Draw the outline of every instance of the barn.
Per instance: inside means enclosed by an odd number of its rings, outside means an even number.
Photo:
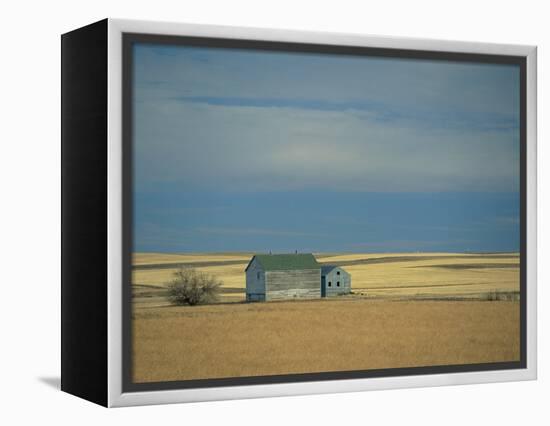
[[[294,299],[314,299],[351,293],[351,275],[340,267],[335,265],[320,265],[312,254],[257,254],[252,257],[245,270],[246,278],[246,301],[264,301]]]
[[[245,270],[246,276],[246,301],[266,301],[290,299],[315,299],[321,297],[321,266],[312,254],[256,254],[252,258]]]
[[[351,275],[340,267],[333,265],[323,265],[321,269],[321,297],[328,297],[351,293]]]

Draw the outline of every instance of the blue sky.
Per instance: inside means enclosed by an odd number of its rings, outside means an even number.
[[[134,47],[134,250],[175,252],[236,251],[511,251],[519,247],[519,68],[515,66],[420,60],[270,52],[139,44]]]

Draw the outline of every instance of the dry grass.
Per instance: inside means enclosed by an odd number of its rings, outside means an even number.
[[[324,300],[305,302],[284,302],[257,304],[227,304],[191,307],[135,308],[133,330],[134,342],[133,352],[134,382],[146,382],[315,372],[512,361],[519,359],[519,302],[487,301],[452,302],[444,301],[389,301],[352,299],[348,300]]]
[[[254,304],[232,303],[194,307],[169,307],[166,287],[179,263],[191,265],[196,269],[214,275],[223,282],[221,302],[243,302],[245,298],[245,267],[251,255],[241,253],[213,254],[172,254],[139,253],[134,255],[133,287],[134,379],[138,382],[163,381],[297,373],[512,361],[519,359],[519,259],[517,254],[477,254],[427,253],[403,254],[346,254],[316,255],[319,261],[342,265],[352,276],[353,295],[330,300]]]
[[[469,259],[466,255],[458,259],[448,259],[442,255],[438,260],[420,261],[407,261],[391,263],[382,263],[370,265],[352,265],[344,267],[352,276],[352,286],[355,292],[368,294],[372,296],[397,296],[406,297],[432,295],[455,297],[461,295],[483,294],[489,291],[514,291],[519,290],[519,266],[518,259],[500,259],[491,257],[475,259]],[[494,266],[501,263],[502,267]],[[457,267],[448,267],[453,264]],[[459,266],[466,265],[465,269]]]

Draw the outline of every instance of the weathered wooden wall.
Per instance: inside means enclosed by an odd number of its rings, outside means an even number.
[[[335,296],[341,294],[349,294],[351,291],[351,275],[342,269],[340,268],[335,268],[325,276],[326,296]],[[330,288],[327,284],[331,281],[332,285]],[[336,285],[340,281],[340,286]],[[340,275],[336,274],[340,271]]]
[[[246,295],[247,301],[265,301],[265,273],[261,267],[256,259],[254,259],[248,268],[246,272]]]
[[[321,276],[320,268],[311,270],[285,270],[267,271],[265,280],[266,292],[266,300],[276,300],[300,298],[301,299],[314,299],[322,297],[320,288]]]

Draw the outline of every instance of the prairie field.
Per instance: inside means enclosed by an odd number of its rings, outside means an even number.
[[[351,274],[353,294],[323,300],[255,303],[245,303],[245,269],[252,253],[188,254],[136,253],[134,257],[133,282],[133,377],[135,382],[147,382],[300,373],[512,361],[519,361],[519,256],[515,253],[475,254],[445,253],[315,254],[320,263],[340,265]],[[222,283],[220,303],[200,306],[171,306],[166,297],[166,287],[179,266],[192,267],[216,276]]]
[[[488,294],[499,293],[514,298],[519,292],[519,257],[517,253],[491,254],[431,253],[390,253],[370,254],[316,254],[317,261],[324,264],[335,264],[341,266],[351,274],[353,297],[423,299],[446,298],[455,299],[485,299]],[[172,254],[138,253],[134,255],[133,285],[134,303],[136,307],[164,306],[168,304],[166,297],[166,287],[172,278],[174,273],[180,266],[189,267],[214,275],[222,282],[222,290],[220,302],[237,302],[245,300],[245,277],[244,270],[253,253],[190,254]]]
[[[134,313],[133,330],[134,341],[133,364],[134,382],[147,382],[317,372],[510,361],[519,360],[519,303],[515,301],[384,301],[360,299],[356,300],[330,300],[180,307],[164,307],[138,310]]]

